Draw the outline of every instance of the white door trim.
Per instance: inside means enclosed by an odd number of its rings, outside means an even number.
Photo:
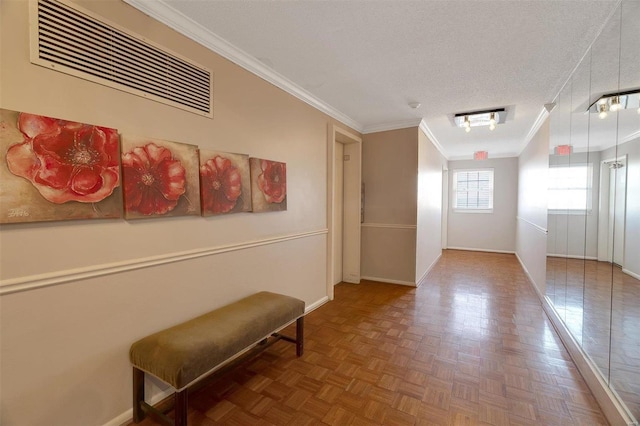
[[[345,211],[343,223],[344,233],[348,239],[348,244],[344,244],[343,251],[343,271],[344,281],[360,283],[360,197],[362,161],[362,139],[355,134],[335,124],[328,124],[327,159],[327,223],[328,227],[326,280],[327,294],[330,300],[333,300],[333,271],[336,263],[333,245],[336,236],[333,222],[335,193],[335,169],[334,165],[335,143],[341,143],[345,145],[345,155],[349,155],[351,168],[350,173],[345,168],[344,179],[345,190],[343,204]]]

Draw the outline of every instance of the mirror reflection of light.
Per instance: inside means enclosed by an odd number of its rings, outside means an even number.
[[[453,324],[456,329],[460,329],[465,337],[476,337],[480,338],[489,334],[490,326],[489,316],[490,310],[490,300],[488,295],[471,293],[467,292],[464,288],[456,288],[452,304]]]
[[[570,331],[575,340],[580,344],[582,344],[583,317],[583,307],[579,305],[572,305],[567,299],[567,303],[563,306],[556,306],[556,310],[561,317],[565,319],[565,324]]]
[[[543,337],[542,342],[545,349],[553,350],[559,348],[559,342],[555,339],[554,333],[550,324],[545,324],[543,331]]]

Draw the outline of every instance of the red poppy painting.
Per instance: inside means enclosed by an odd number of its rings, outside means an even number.
[[[286,163],[256,158],[250,158],[252,201],[252,208],[254,212],[282,211],[287,210],[287,190]]]
[[[148,138],[123,135],[122,140],[122,165],[125,218],[129,219],[173,216],[200,215],[199,181],[198,168],[198,151],[196,146],[185,144]]]
[[[251,199],[250,178],[249,159],[247,155],[210,151],[200,151],[200,175],[202,216],[207,216],[251,211]]]
[[[30,222],[75,219],[122,218],[122,206],[120,172],[119,137],[116,129],[38,115],[1,109],[0,114],[0,150],[2,157],[0,168],[0,223]]]

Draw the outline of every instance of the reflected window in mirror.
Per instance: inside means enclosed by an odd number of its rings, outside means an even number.
[[[576,164],[569,166],[550,166],[549,171],[548,209],[550,214],[590,214],[592,209],[593,168],[592,164]]]

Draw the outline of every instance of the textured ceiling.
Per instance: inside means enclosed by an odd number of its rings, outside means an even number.
[[[155,2],[203,27],[309,92],[316,98],[357,122],[363,132],[396,127],[423,119],[450,159],[469,158],[475,150],[487,150],[492,157],[515,155],[519,153],[544,104],[553,100],[618,3],[614,1],[430,1],[376,0],[326,1],[242,1],[162,0]],[[486,128],[475,128],[468,134],[452,125],[452,114],[487,108],[508,107],[508,121],[491,132]],[[422,106],[415,110],[408,107],[408,102],[420,102]]]

